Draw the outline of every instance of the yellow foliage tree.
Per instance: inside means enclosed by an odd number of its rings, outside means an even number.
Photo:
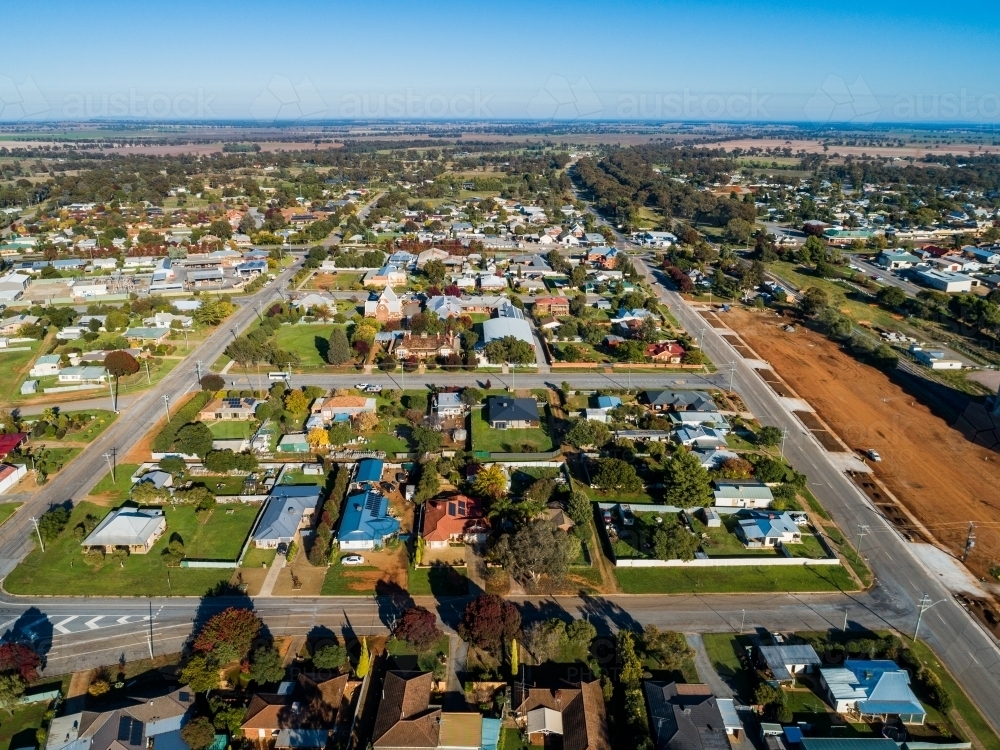
[[[306,412],[309,406],[308,401],[304,393],[300,390],[292,390],[287,393],[284,398],[285,407],[289,412],[301,414]]]
[[[476,495],[494,500],[498,499],[506,494],[508,484],[506,475],[502,467],[498,464],[492,464],[479,470],[473,484],[473,490]]]
[[[379,423],[379,419],[378,415],[372,412],[363,412],[358,414],[354,415],[353,419],[356,427],[360,432],[368,432],[375,429]]]
[[[307,433],[307,442],[313,449],[329,445],[329,435],[327,430],[322,427],[314,427]]]

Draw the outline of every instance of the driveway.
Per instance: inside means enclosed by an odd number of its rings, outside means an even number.
[[[735,690],[724,681],[712,665],[702,638],[700,634],[685,634],[685,637],[689,646],[694,652],[694,660],[699,679],[705,684],[709,686],[716,697],[725,698],[735,698]]]

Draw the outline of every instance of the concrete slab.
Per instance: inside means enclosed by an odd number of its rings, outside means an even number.
[[[872,468],[854,454],[842,452],[828,452],[828,459],[840,469],[846,472],[872,473]]]
[[[934,545],[922,543],[912,543],[910,547],[931,574],[936,574],[940,583],[952,593],[967,593],[979,597],[987,594],[978,581],[959,560]]]
[[[809,403],[801,399],[786,397],[779,397],[779,400],[785,407],[791,411],[798,411],[813,412],[814,410]]]
[[[758,359],[744,359],[744,363],[754,369],[766,369],[770,370],[773,369],[770,363],[766,361]]]

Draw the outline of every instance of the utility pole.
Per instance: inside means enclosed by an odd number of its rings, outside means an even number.
[[[168,395],[164,394],[162,398],[164,402],[167,421],[169,422],[170,417],[169,406],[169,402],[170,400]]]
[[[859,537],[858,546],[856,550],[855,561],[857,563],[861,555],[861,548],[864,536],[870,533],[870,526],[866,524],[860,524],[859,527]]]
[[[115,470],[115,465],[112,459],[112,455],[109,451],[103,454],[103,456],[107,462],[109,467],[109,471],[112,476],[113,483],[116,483]]]
[[[848,608],[845,604],[844,621],[843,631],[845,632],[847,631],[848,613]]]
[[[150,375],[148,359],[145,359],[144,362],[147,375],[147,384],[150,385],[151,383],[151,379]]]
[[[741,624],[739,633],[742,635],[744,630],[745,622],[745,609],[743,609],[742,612]]]
[[[976,539],[974,527],[974,523],[970,521],[965,547],[963,552],[962,561],[966,562],[970,554],[976,543]]]
[[[729,363],[730,372],[729,387],[729,391],[732,392],[733,390],[733,385],[734,377],[736,369],[736,362],[731,360]]]
[[[924,612],[933,606],[927,593],[924,593],[918,603],[918,615],[912,640],[915,642],[917,638],[919,629]]]
[[[200,383],[202,378],[201,373],[202,360],[197,360],[195,364],[196,364],[196,369],[198,381]]]
[[[109,391],[109,395],[111,400],[112,406],[112,411],[116,414],[118,414],[117,403],[115,399],[114,389],[112,383],[112,379],[108,378]]]
[[[787,431],[788,433],[787,427],[782,427],[782,435],[780,449],[780,455],[783,460],[783,454],[785,441],[787,436]]]
[[[33,515],[30,519],[34,525],[41,549],[43,553],[45,552],[44,543],[40,534],[40,532],[37,519]]]

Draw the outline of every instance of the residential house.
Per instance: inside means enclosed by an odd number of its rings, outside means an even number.
[[[368,271],[365,275],[363,281],[363,285],[367,287],[405,286],[407,282],[407,277],[406,272],[392,265],[385,265],[378,269]]]
[[[144,326],[156,328],[171,328],[176,321],[181,328],[190,328],[194,322],[192,316],[177,315],[170,313],[159,312],[153,316],[143,320]],[[80,325],[86,325],[81,318]]]
[[[527,732],[529,745],[536,746],[549,745],[546,739],[553,735],[555,739],[561,738],[563,750],[610,750],[611,745],[607,721],[606,708],[599,681],[576,683],[554,689],[529,687],[514,683],[511,707],[518,727]]]
[[[674,432],[674,438],[679,444],[689,448],[708,449],[724,448],[728,447],[725,433],[711,427],[701,426],[694,426],[690,427],[681,427]]]
[[[655,411],[702,411],[715,412],[718,408],[709,393],[701,391],[651,390],[647,390],[640,393],[642,402],[647,404]]]
[[[365,317],[373,318],[382,323],[400,320],[403,316],[402,302],[390,286],[386,285],[381,294],[376,298],[369,298],[365,303]]]
[[[389,515],[388,498],[373,489],[352,495],[347,498],[342,516],[337,540],[341,550],[372,550],[381,547],[386,540],[399,532],[400,526],[399,520]]]
[[[596,232],[589,233],[585,233],[582,238],[584,243],[593,248],[602,248],[606,246],[606,241],[603,234]],[[591,262],[588,254],[588,262]]]
[[[769,508],[773,500],[773,495],[770,489],[763,483],[755,480],[743,481],[720,481],[716,480],[714,493],[714,506],[759,509]]]
[[[39,317],[26,314],[20,314],[0,320],[0,335],[5,336],[13,336],[17,334],[23,326],[30,326],[38,323]]]
[[[644,355],[655,362],[671,364],[680,364],[685,354],[685,349],[675,342],[665,342],[648,344]]]
[[[126,330],[124,335],[131,345],[157,345],[161,343],[166,339],[170,332],[170,327],[134,327]]]
[[[589,250],[587,254],[587,262],[591,263],[597,267],[604,269],[613,269],[615,268],[619,251],[613,247],[603,248],[593,249]]]
[[[483,719],[480,713],[472,712],[448,713],[430,703],[433,675],[428,672],[406,672],[393,670],[386,673],[382,686],[382,695],[372,732],[371,745],[374,750],[481,750],[484,746],[484,726],[497,721]]]
[[[439,357],[445,357],[460,350],[460,344],[457,334],[451,333],[429,334],[425,331],[416,336],[406,331],[403,337],[396,339],[394,353],[398,359],[407,359],[411,357],[421,360],[433,359]]]
[[[478,280],[479,289],[484,292],[491,291],[501,291],[507,289],[507,282],[505,278],[497,276],[493,274],[484,273],[479,275]]]
[[[647,680],[643,685],[649,711],[650,722],[655,734],[655,750],[727,750],[731,747],[726,725],[718,700],[709,686],[703,684],[667,682]]]
[[[514,429],[537,428],[540,424],[540,418],[537,403],[533,398],[513,398],[505,396],[493,396],[488,398],[486,408],[487,412],[486,421],[492,429]]]
[[[384,462],[379,459],[364,459],[358,462],[352,482],[363,489],[365,484],[378,483],[381,479],[384,469]]]
[[[357,396],[333,396],[326,398],[319,398],[313,401],[310,412],[315,415],[320,415],[323,421],[327,422],[346,421],[355,415],[368,412],[374,413],[376,409],[376,398]]]
[[[203,422],[226,420],[249,420],[254,418],[257,408],[262,401],[254,398],[227,397],[222,399],[214,399],[199,412],[198,419]]]
[[[320,496],[320,488],[315,485],[278,485],[273,488],[260,517],[253,539],[256,548],[275,548],[280,544],[290,544],[298,535],[300,530],[311,525]]]
[[[705,411],[687,410],[668,412],[666,416],[669,422],[676,427],[710,426],[724,434],[728,434],[731,430],[729,423],[719,411]]]
[[[298,299],[292,304],[302,312],[311,312],[315,307],[325,306],[334,314],[337,309],[337,305],[336,300],[329,296],[316,293],[310,293]]]
[[[529,344],[535,350],[535,340],[529,323],[523,319],[514,317],[498,317],[482,322],[483,338],[477,347],[480,351],[480,363],[489,363],[484,351],[485,345],[496,339],[500,339],[510,336]],[[503,363],[490,363],[494,365]]]
[[[459,393],[449,392],[441,392],[433,395],[433,411],[439,418],[444,418],[460,416],[465,412],[465,406]]]
[[[566,316],[570,316],[570,303],[567,297],[539,297],[534,300],[534,313],[536,317],[547,315],[558,317]]]
[[[349,702],[357,683],[352,684],[347,673],[322,681],[300,673],[294,683],[281,683],[277,693],[254,693],[248,706],[240,728],[242,736],[248,740],[275,740],[275,748],[318,749],[325,748],[333,731],[351,714]]]
[[[443,499],[427,501],[422,508],[421,536],[425,541],[428,548],[445,548],[451,543],[481,543],[486,541],[490,526],[481,502],[463,495],[455,495]]]
[[[418,254],[416,260],[416,268],[422,269],[432,260],[444,261],[450,257],[449,253],[439,248],[433,248],[433,247]]]
[[[81,543],[84,548],[101,548],[110,553],[117,547],[127,548],[131,554],[147,554],[167,528],[166,520],[163,510],[159,508],[135,507],[124,507],[113,511],[105,517]]]
[[[677,237],[671,233],[667,232],[651,231],[647,231],[637,235],[636,240],[638,244],[649,247],[669,247],[677,242]]]
[[[58,375],[61,368],[61,356],[56,353],[51,355],[43,355],[38,358],[29,372],[29,377],[45,377]]]
[[[793,682],[797,675],[814,673],[822,665],[822,661],[810,644],[778,644],[758,647],[759,658],[770,671],[775,681],[782,682]]]
[[[28,441],[28,434],[24,433],[10,433],[8,434],[0,434],[0,459],[4,458],[22,445]]]
[[[692,451],[699,459],[703,468],[710,471],[718,469],[724,461],[730,458],[740,458],[739,454],[725,449],[696,449]]]
[[[737,513],[738,522],[735,531],[737,536],[747,548],[770,548],[785,544],[802,543],[801,531],[787,512],[771,512],[759,510],[742,510]]]
[[[27,473],[27,465],[23,464],[0,464],[0,495],[15,486]]]
[[[59,383],[78,383],[82,384],[93,383],[100,383],[105,382],[108,378],[108,373],[105,367],[101,366],[80,366],[76,367],[70,367],[60,370],[57,377]]]
[[[891,718],[897,718],[904,724],[923,724],[927,713],[910,687],[910,674],[891,660],[858,660],[846,659],[841,667],[820,668],[820,684],[827,694],[827,700],[837,713],[852,716],[858,716],[863,720],[884,722]]]
[[[160,691],[152,693],[132,694],[123,699],[113,699],[103,711],[83,711],[56,717],[51,720],[45,741],[45,750],[147,750],[153,747],[177,750],[188,746],[180,737],[180,730],[191,717],[196,696],[190,688],[184,686],[168,692]]]

